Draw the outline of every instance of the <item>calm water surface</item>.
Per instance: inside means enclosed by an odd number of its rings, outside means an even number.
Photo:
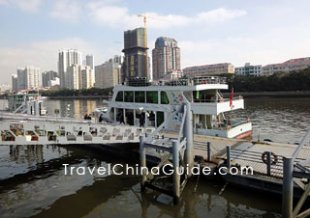
[[[169,197],[149,191],[144,194],[140,194],[139,177],[131,176],[65,176],[62,164],[67,163],[73,166],[105,166],[109,163],[115,164],[121,161],[102,153],[75,147],[64,147],[41,145],[43,146],[0,146],[0,217],[125,217],[258,217],[280,217],[281,207],[281,199],[276,196],[269,196],[256,192],[240,189],[229,184],[222,195],[218,195],[224,184],[218,181],[210,181],[200,180],[196,192],[192,191],[196,185],[196,180],[191,181],[183,193],[180,204],[173,206]],[[299,141],[310,125],[310,98],[249,98],[245,101],[247,110],[241,113],[245,116],[250,116],[254,126],[254,138],[263,140],[268,138],[274,141],[295,143]],[[54,109],[60,109],[63,116],[80,118],[86,113],[90,113],[96,107],[103,106],[102,101],[86,100],[47,100],[46,104],[50,113],[53,114]],[[0,108],[6,103],[0,100]]]

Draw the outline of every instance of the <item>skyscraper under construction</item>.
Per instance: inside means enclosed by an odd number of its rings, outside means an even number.
[[[137,28],[137,29],[125,31],[124,34],[124,49],[122,50],[124,53],[124,59],[122,67],[122,82],[131,78],[144,77],[148,79],[150,78],[150,69],[149,58],[147,53],[148,49],[147,47],[146,28]]]

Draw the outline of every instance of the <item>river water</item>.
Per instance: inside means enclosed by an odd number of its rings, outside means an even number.
[[[281,209],[281,200],[279,196],[268,195],[235,187],[229,184],[221,195],[219,194],[224,185],[221,181],[194,180],[189,183],[183,193],[179,204],[174,207],[169,197],[149,191],[143,194],[140,193],[139,176],[93,176],[89,174],[82,176],[76,175],[70,176],[64,175],[63,162],[75,166],[106,166],[110,164],[122,163],[122,161],[104,153],[77,147],[63,147],[43,145],[41,146],[0,146],[0,217],[128,217],[280,217]],[[253,123],[254,139],[269,139],[273,141],[294,143],[299,141],[309,127],[310,121],[310,98],[273,98],[261,97],[259,98],[246,98],[245,103],[247,109],[239,115],[249,116]],[[103,105],[102,100],[46,100],[46,105],[51,115],[55,109],[61,109],[61,115],[80,118],[86,113],[90,113],[95,108]],[[0,108],[5,106],[6,102],[0,99]]]

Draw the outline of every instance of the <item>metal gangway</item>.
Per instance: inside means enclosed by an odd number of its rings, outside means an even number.
[[[190,176],[190,172],[186,172],[180,173],[180,168],[190,168],[193,164],[192,152],[193,144],[192,115],[190,104],[185,104],[182,113],[182,119],[179,132],[176,138],[165,137],[159,133],[165,128],[164,123],[151,134],[147,134],[140,137],[140,166],[143,171],[142,172],[141,190],[143,191],[147,188],[172,196],[175,204],[179,202],[180,197]],[[171,167],[171,175],[164,174],[168,171],[159,172],[158,174],[147,170],[147,162],[149,158],[157,158],[155,161],[156,168],[161,171],[168,166]]]

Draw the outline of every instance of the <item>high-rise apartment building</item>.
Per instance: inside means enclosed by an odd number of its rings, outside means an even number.
[[[94,57],[93,55],[89,54],[90,55],[86,55],[86,58],[85,65],[91,67],[89,68],[93,71],[92,73],[92,77],[91,79],[93,84],[91,85],[93,86],[95,82],[95,75],[94,71],[95,72]]]
[[[39,88],[41,84],[41,80],[40,75],[41,77],[40,68],[35,67],[31,66],[26,66],[24,69],[22,68],[17,69],[17,90],[24,90],[37,89]]]
[[[17,89],[18,91],[27,89],[27,76],[24,69],[23,68],[19,68],[18,70],[17,68]]]
[[[104,63],[95,67],[95,87],[98,88],[109,88],[114,86],[120,83],[121,65],[121,56],[114,56],[114,58],[112,58]]]
[[[158,37],[155,43],[155,47],[152,51],[153,73],[153,78],[154,80],[158,80],[164,78],[168,75],[175,72],[179,72],[181,71],[180,60],[180,49],[177,44],[177,41],[174,39],[166,37]]]
[[[80,77],[81,65],[74,65],[76,64],[69,66],[65,75],[66,75],[65,79],[66,83],[65,87],[68,89],[76,89],[74,90],[80,89]]]
[[[51,80],[55,80],[56,76],[57,78],[58,76],[57,72],[53,71],[46,71],[48,72],[43,72],[42,75],[42,85],[43,87],[47,87],[51,86],[49,85]]]
[[[79,88],[82,89],[88,89],[94,87],[94,82],[95,84],[94,77],[94,70],[89,66],[84,66],[80,68],[79,83]]]
[[[12,75],[11,79],[12,77],[12,92],[18,92],[18,82],[17,84],[18,79],[16,74]]]
[[[90,54],[89,54],[85,56],[87,57],[86,58],[85,65],[90,67],[90,68],[94,70],[94,56]]]
[[[195,76],[205,76],[216,75],[229,74],[233,74],[235,71],[234,66],[230,63],[218,63],[220,64],[215,64],[196,66],[188,67],[183,69],[183,73],[184,75]]]
[[[68,68],[69,67],[73,65],[82,65],[82,53],[79,51],[75,49],[68,49],[70,50],[65,50],[59,51],[58,66],[58,71],[60,79],[60,87],[62,88],[66,88],[66,83],[67,85],[66,78],[67,77],[66,75]]]
[[[150,78],[150,69],[149,58],[147,52],[148,48],[147,47],[147,34],[145,28],[137,28],[137,29],[125,31],[124,34],[124,50],[123,48],[124,56],[124,60],[122,68],[122,79],[123,81],[130,78],[141,77]]]
[[[76,65],[71,65],[68,69],[66,75],[66,88],[69,89],[76,89],[74,90],[81,89],[88,89],[93,87],[94,83],[93,78],[94,71],[88,66]]]

